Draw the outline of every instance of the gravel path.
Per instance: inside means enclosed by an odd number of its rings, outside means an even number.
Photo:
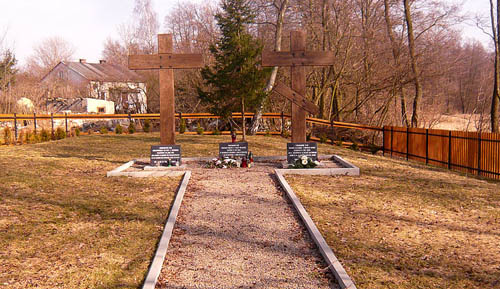
[[[247,169],[192,169],[192,176],[178,218],[159,280],[157,288],[337,288],[325,264],[319,255],[315,246],[298,218],[271,176],[273,167],[262,165]]]

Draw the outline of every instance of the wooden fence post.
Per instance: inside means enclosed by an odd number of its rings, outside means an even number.
[[[407,127],[406,130],[406,159],[408,162],[409,158],[409,127]]]
[[[17,144],[18,136],[17,121],[17,115],[18,114],[14,113],[14,127],[15,137],[15,141]]]
[[[37,131],[37,125],[36,114],[35,112],[33,117],[34,121],[34,132],[36,135]]]
[[[394,130],[392,125],[391,128],[391,138],[390,142],[391,141],[390,147],[391,159],[393,155],[393,138]]]
[[[449,143],[448,148],[448,169],[452,170],[451,169],[451,159],[452,153],[451,151],[452,147],[451,143],[452,137],[452,133],[453,132],[449,131],[448,138]]]
[[[382,129],[383,135],[383,156],[385,156],[386,145],[385,138],[385,125]]]
[[[481,132],[478,132],[478,176],[481,176],[481,140],[482,142],[481,136]]]
[[[66,134],[68,137],[68,120],[67,111],[65,114],[65,128]]]
[[[285,128],[284,116],[284,112],[282,110],[281,115],[281,135],[283,135]]]
[[[429,164],[429,129],[426,129],[426,164]]]
[[[53,138],[54,136],[54,122],[53,113],[51,113],[51,134]]]

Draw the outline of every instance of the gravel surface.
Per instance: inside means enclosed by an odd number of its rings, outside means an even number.
[[[159,280],[157,288],[337,288],[337,285],[311,239],[282,192],[278,188],[272,176],[274,168],[269,165],[256,165],[249,169],[210,169],[196,168],[192,169],[192,176],[178,218]]]

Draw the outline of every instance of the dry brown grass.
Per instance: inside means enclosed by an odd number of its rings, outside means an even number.
[[[134,144],[139,147],[140,140],[123,138],[114,140],[107,137],[91,136],[33,145],[0,147],[0,288],[136,288],[140,286],[148,268],[180,178],[143,179],[121,178],[106,178],[104,173],[134,156]]]
[[[0,146],[0,288],[136,288],[141,285],[170,207],[179,178],[144,179],[120,178],[105,178],[105,172],[134,158],[149,157],[150,145],[159,143],[159,133],[147,134],[140,133],[131,135],[90,135],[31,145],[13,146]],[[183,156],[216,156],[218,152],[218,143],[230,141],[230,136],[216,136],[180,135],[177,140],[182,146]],[[278,137],[249,137],[249,148],[257,155],[285,155],[287,140]],[[321,153],[333,153],[332,146],[320,146]]]
[[[423,165],[342,150],[340,154],[361,168],[361,177],[286,176],[288,180],[332,248],[359,288],[500,288],[500,183],[492,181],[482,180]]]

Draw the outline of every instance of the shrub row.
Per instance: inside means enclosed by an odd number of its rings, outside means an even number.
[[[59,140],[63,139],[67,137],[66,133],[64,129],[59,127],[52,133],[45,129],[41,129],[41,131],[37,133],[30,131],[20,131],[18,136],[17,143],[22,144],[29,144],[33,143],[46,142],[52,140]],[[15,143],[14,136],[11,128],[5,127],[3,130],[3,134],[4,144],[9,145]],[[75,134],[77,137],[80,133],[79,128],[75,128]]]

